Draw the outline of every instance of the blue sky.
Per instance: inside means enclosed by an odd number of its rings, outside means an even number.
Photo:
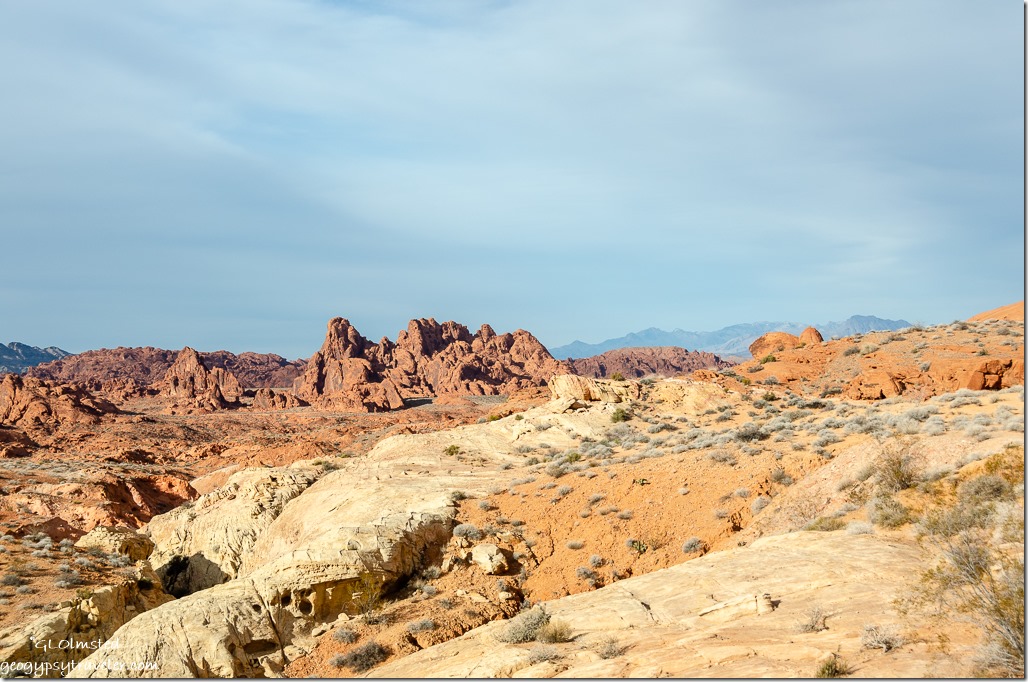
[[[961,318],[1024,297],[1022,5],[1013,2],[630,0],[350,2],[235,0],[78,3],[35,1],[0,4],[0,178],[0,338],[73,350],[128,345],[262,351],[304,358],[319,347],[328,318],[346,316],[369,338],[394,337],[412,316],[530,330],[549,346],[606,339],[648,327],[708,330],[755,320],[827,321],[862,313],[929,323]]]

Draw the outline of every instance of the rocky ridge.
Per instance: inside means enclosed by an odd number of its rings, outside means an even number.
[[[610,378],[617,374],[625,378],[640,378],[652,375],[671,376],[690,373],[699,369],[725,369],[735,364],[723,360],[712,353],[701,351],[692,351],[676,346],[662,346],[614,349],[589,358],[571,359],[567,362],[574,373],[583,376],[597,378]]]
[[[160,383],[177,358],[180,352],[150,347],[120,348],[92,350],[38,365],[27,370],[26,376],[63,383],[81,383],[93,390],[114,390],[117,386],[129,383],[136,388],[135,395],[142,395],[146,389]],[[287,361],[279,355],[247,352],[236,354],[221,350],[212,352],[200,352],[199,356],[207,367],[223,369],[235,375],[242,386],[250,388],[289,387],[305,366],[306,360]]]
[[[7,373],[20,373],[31,367],[47,362],[60,359],[71,354],[54,346],[43,348],[36,347],[17,342],[12,342],[5,345],[0,343],[0,375]]]
[[[451,394],[476,395],[496,395],[542,385],[552,376],[566,370],[564,364],[556,361],[532,335],[524,330],[498,335],[486,324],[473,336],[466,326],[450,321],[441,324],[432,319],[412,320],[394,343],[384,337],[377,345],[364,338],[345,318],[335,318],[329,322],[326,338],[320,350],[311,357],[303,374],[294,384],[296,395],[314,405],[369,412],[392,410],[403,406],[404,399]]]

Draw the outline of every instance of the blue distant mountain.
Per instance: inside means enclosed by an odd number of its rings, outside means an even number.
[[[6,345],[0,343],[0,375],[11,373],[18,374],[33,366],[68,356],[68,352],[56,347],[39,348],[16,342],[12,342]]]
[[[720,356],[735,356],[750,357],[748,347],[756,338],[770,331],[782,331],[798,335],[807,325],[788,322],[757,322],[732,325],[716,331],[696,332],[677,329],[672,331],[650,328],[598,343],[592,344],[576,340],[570,344],[549,349],[554,358],[585,358],[618,348],[661,346],[678,346],[691,350],[709,351]],[[826,338],[842,337],[874,331],[890,331],[908,327],[912,324],[904,320],[889,320],[873,316],[855,315],[841,322],[830,322],[812,325]]]

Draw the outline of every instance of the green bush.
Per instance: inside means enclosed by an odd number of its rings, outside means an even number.
[[[630,416],[628,412],[621,407],[615,409],[611,416],[611,422],[616,423],[625,422],[629,420]]]
[[[625,377],[624,376],[621,372],[616,372],[611,375],[611,379],[614,381],[625,381]]]
[[[455,456],[459,454],[461,450],[459,446],[455,444],[446,447],[443,452],[447,456]]]
[[[760,359],[760,364],[766,364],[776,362],[777,358],[772,354],[769,354],[764,357]]]

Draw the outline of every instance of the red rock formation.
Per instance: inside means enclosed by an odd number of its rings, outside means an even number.
[[[313,404],[363,411],[381,411],[402,407],[404,398],[450,394],[494,395],[532,386],[542,386],[554,374],[568,371],[565,365],[555,360],[532,335],[524,330],[498,335],[486,324],[473,336],[465,326],[452,321],[439,324],[433,319],[412,320],[405,331],[401,331],[395,344],[385,337],[376,345],[363,338],[346,319],[336,318],[329,322],[326,339],[322,347],[310,360],[304,373],[295,383],[297,395]]]
[[[796,348],[801,344],[800,338],[792,334],[785,332],[774,331],[766,333],[755,340],[750,344],[749,349],[752,356],[757,359],[763,358],[770,354]]]
[[[983,321],[988,320],[1003,320],[1024,321],[1024,301],[1022,301],[980,313],[968,318],[969,322]]]
[[[627,348],[612,350],[599,355],[570,361],[573,372],[581,376],[597,378],[608,378],[618,373],[627,378],[638,378],[655,374],[669,377],[692,372],[701,369],[724,369],[734,364],[723,360],[712,353],[700,351],[689,351],[683,348],[674,346],[659,347]]]
[[[799,342],[804,345],[813,345],[822,343],[824,340],[822,335],[815,327],[808,327],[799,335]]]
[[[97,398],[80,385],[59,385],[39,380],[8,374],[0,384],[0,424],[43,430],[50,433],[63,423],[99,423],[103,415],[118,412],[117,408],[109,402]]]
[[[209,369],[196,351],[188,346],[179,353],[175,362],[168,370],[160,386],[160,395],[170,398],[178,405],[186,405],[206,409],[220,409],[238,404],[243,392],[233,373],[220,368]]]
[[[112,397],[126,396],[125,387],[131,381],[136,390],[127,396],[143,395],[146,388],[160,383],[179,355],[176,351],[148,347],[142,348],[120,348],[93,350],[36,366],[25,372],[26,376],[64,383],[80,382],[91,390],[105,392],[110,388]],[[287,387],[301,374],[306,364],[305,360],[287,361],[279,355],[246,352],[236,355],[226,351],[199,353],[207,367],[224,369],[233,373],[243,386],[258,388]]]
[[[287,409],[305,406],[308,404],[297,397],[293,393],[286,391],[277,391],[267,388],[261,388],[256,391],[253,402],[253,409],[258,410]]]

